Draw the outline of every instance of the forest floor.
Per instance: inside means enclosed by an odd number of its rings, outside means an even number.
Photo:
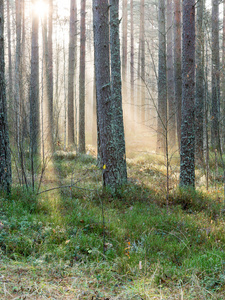
[[[71,153],[65,153],[61,151],[49,162],[42,181],[41,191],[61,186],[62,187],[36,195],[19,186],[14,186],[10,196],[0,195],[0,299],[76,299],[101,300],[111,299],[225,299],[225,218],[222,171],[219,164],[212,170],[214,162],[210,162],[209,190],[206,190],[206,177],[204,168],[196,168],[196,191],[178,189],[179,159],[174,156],[169,169],[170,190],[168,199],[166,199],[166,170],[164,157],[151,153],[130,154],[127,160],[129,183],[112,196],[101,188],[101,171],[96,165],[96,160],[90,155],[75,156]]]

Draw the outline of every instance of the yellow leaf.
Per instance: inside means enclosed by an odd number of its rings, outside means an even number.
[[[103,165],[103,169],[105,170],[106,169],[106,165]]]
[[[68,240],[64,243],[67,244],[71,241],[69,240]]]

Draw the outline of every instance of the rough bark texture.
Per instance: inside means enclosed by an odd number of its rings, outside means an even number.
[[[212,0],[212,106],[211,111],[212,113],[211,117],[212,121],[211,134],[211,140],[212,146],[213,148],[218,150],[220,148],[219,125],[220,100],[220,68],[219,63],[220,65],[219,54],[219,0]]]
[[[171,147],[175,145],[176,137],[176,122],[175,118],[176,114],[175,97],[174,86],[174,74],[173,53],[173,1],[171,0],[167,0],[167,86],[168,104],[168,108],[169,112],[168,117],[168,130],[169,140]]]
[[[141,98],[141,121],[144,125],[145,123],[145,83],[146,85],[145,80],[145,0],[141,0],[140,6],[141,4],[140,11],[140,67],[141,87],[140,93]]]
[[[5,190],[9,192],[11,183],[11,162],[10,158],[9,137],[8,131],[7,114],[6,96],[5,77],[5,72],[4,49],[4,4],[3,6],[4,1],[0,0],[0,190]]]
[[[182,92],[182,82],[181,61],[181,9],[180,0],[174,0],[174,76],[175,92],[176,114],[177,132],[178,144],[180,148],[181,136],[181,114]]]
[[[53,27],[53,0],[49,0],[49,5],[48,26],[48,39],[47,60],[48,58],[47,65],[47,87],[48,99],[49,121],[50,137],[52,145],[53,147],[54,139],[54,128],[55,130],[54,121],[53,98],[53,43],[52,39]]]
[[[7,26],[8,50],[8,65],[9,81],[8,85],[9,91],[9,100],[12,101],[13,99],[13,88],[12,71],[12,62],[11,45],[11,26],[10,13],[9,4],[10,0],[7,0]]]
[[[30,108],[30,139],[31,151],[32,155],[37,154],[39,145],[40,133],[40,122],[39,99],[39,41],[39,16],[34,12],[32,16],[32,33],[31,56],[31,64],[30,87],[30,92],[29,96]]]
[[[20,86],[20,73],[21,53],[21,2],[20,0],[16,0],[16,47],[15,68],[15,94],[16,114],[16,137],[18,152],[18,156],[20,156],[19,152],[20,150],[20,142],[21,138],[20,133],[20,123],[21,111]]]
[[[225,99],[225,0],[223,0],[223,34],[222,51],[222,78],[221,82],[222,86],[222,99],[223,99]],[[225,101],[223,100],[222,105],[223,114],[222,127],[222,136],[223,144],[222,142],[223,149],[224,151],[225,141]]]
[[[197,22],[196,31],[197,29],[196,36],[196,99],[195,97],[196,105],[196,115],[195,128],[196,150],[196,158],[201,161],[203,161],[203,126],[204,104],[204,65],[203,61],[204,57],[203,58],[204,43],[203,20],[203,14],[204,0],[199,0],[197,6]]]
[[[181,136],[180,163],[180,186],[190,186],[194,187],[195,183],[195,135],[194,131],[195,117],[195,0],[183,0],[183,27],[182,50],[182,113]]]
[[[97,114],[99,146],[103,176],[103,185],[108,187],[114,189],[124,181],[120,174],[120,170],[118,170],[116,147],[115,146],[112,125],[113,114],[111,102],[110,72],[109,57],[109,29],[108,0],[93,0],[93,15],[94,37],[95,68],[96,84]]]
[[[76,65],[75,64],[75,50],[76,44],[75,46],[76,29],[77,24],[76,26],[77,19],[76,21],[77,11],[76,0],[71,0],[70,5],[70,25],[69,46],[69,55],[68,76],[68,145],[72,145],[75,143],[74,136],[75,136],[74,129],[74,87],[75,69]]]
[[[127,0],[123,0],[122,23],[123,21],[122,26],[123,24],[122,29],[122,70],[123,78],[124,80],[127,70]]]
[[[167,89],[166,66],[166,42],[165,19],[165,0],[159,0],[158,15],[159,35],[158,70],[158,115],[157,138],[157,151],[165,152],[165,143],[167,131]]]
[[[130,0],[130,75],[131,93],[131,107],[132,105],[131,111],[132,129],[134,129],[135,128],[134,123],[134,118],[135,114],[134,113],[135,109],[134,104],[134,23],[133,4],[133,0]]]
[[[86,42],[85,29],[85,14],[86,14],[85,10],[86,0],[81,0],[81,16],[80,37],[80,67],[79,88],[79,152],[81,153],[85,153],[85,46]]]
[[[125,144],[124,131],[123,116],[122,105],[121,82],[121,74],[120,51],[119,28],[119,0],[110,0],[110,31],[111,67],[111,101],[113,118],[112,119],[112,128],[116,150],[116,158],[118,174],[119,184],[125,183],[127,180],[126,157]]]

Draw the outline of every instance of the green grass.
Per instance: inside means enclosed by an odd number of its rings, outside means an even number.
[[[71,159],[71,157],[57,157],[51,167],[55,169],[57,184],[66,185],[73,181],[82,189],[66,188],[44,193],[37,196],[18,187],[14,187],[10,196],[0,195],[0,275],[11,278],[5,285],[0,282],[0,296],[11,300],[9,294],[18,297],[32,294],[39,299],[50,296],[54,299],[71,299],[74,294],[81,293],[81,299],[91,299],[95,294],[96,299],[113,299],[117,296],[121,299],[180,299],[224,299],[225,287],[225,221],[223,207],[220,198],[200,191],[172,189],[170,194],[168,210],[163,190],[155,187],[157,181],[161,184],[164,179],[164,171],[161,164],[150,173],[150,166],[154,160],[148,155],[143,165],[144,158],[129,160],[129,172],[133,178],[113,196],[101,190],[101,173],[95,166],[95,159],[86,155]],[[143,177],[148,184],[140,183],[139,173]],[[51,187],[49,183],[43,185],[42,189]],[[103,226],[102,206],[104,212],[105,226]],[[103,245],[105,239],[105,252]]]

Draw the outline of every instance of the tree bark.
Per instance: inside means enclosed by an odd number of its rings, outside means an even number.
[[[122,14],[122,49],[122,75],[123,79],[125,78],[127,70],[127,0],[122,0],[123,5]]]
[[[177,133],[178,145],[180,149],[181,135],[181,114],[182,92],[182,82],[181,61],[181,9],[180,0],[174,0],[174,53],[174,73],[175,93],[176,113]]]
[[[31,45],[31,64],[30,87],[30,92],[29,96],[30,108],[30,144],[32,157],[38,153],[39,144],[40,138],[40,120],[39,97],[39,17],[33,10],[32,19],[32,35],[31,40],[32,38]],[[34,5],[35,0],[31,1]]]
[[[86,45],[85,20],[85,14],[86,14],[85,10],[86,0],[81,0],[81,16],[80,37],[80,67],[79,88],[79,152],[81,153],[85,153],[85,49]]]
[[[116,148],[115,145],[115,131],[112,130],[113,114],[111,99],[110,73],[109,56],[109,25],[108,4],[108,0],[93,0],[93,15],[94,37],[95,70],[96,82],[97,115],[99,144],[100,146],[99,150],[103,175],[103,185],[113,190],[114,190],[124,181],[118,169]]]
[[[182,113],[181,136],[180,161],[180,186],[188,186],[195,187],[195,134],[194,130],[195,118],[195,0],[183,0],[183,27],[182,50]]]
[[[76,19],[77,13],[77,9],[76,0],[71,0],[70,5],[70,26],[69,47],[69,56],[68,77],[68,145],[74,145],[75,141],[74,136],[75,136],[74,129],[74,121],[75,123],[74,116],[74,89],[75,69],[76,65],[75,56],[75,50],[76,44],[75,46],[76,32],[77,21]]]
[[[158,115],[157,138],[157,152],[165,152],[166,146],[165,144],[167,131],[167,90],[166,67],[166,42],[165,19],[165,0],[159,0],[158,14],[159,32],[159,36],[158,69]]]
[[[211,109],[212,113],[211,117],[212,121],[211,130],[211,142],[213,149],[215,149],[219,150],[220,148],[219,126],[220,104],[220,71],[219,48],[219,0],[212,0],[212,107]]]
[[[197,29],[196,36],[196,98],[195,96],[196,108],[195,134],[196,142],[196,157],[199,161],[203,161],[203,126],[204,104],[204,61],[203,63],[204,57],[203,58],[204,43],[203,20],[203,16],[204,0],[199,0],[197,6],[197,22],[196,31]]]
[[[171,0],[167,0],[167,84],[168,106],[168,132],[169,142],[171,146],[171,147],[175,145],[176,139],[176,122],[175,118],[176,114],[175,97],[174,86],[174,74],[173,53],[173,1]]]
[[[121,83],[121,74],[120,51],[119,28],[119,0],[110,0],[110,46],[111,54],[110,58],[111,60],[111,98],[113,119],[112,120],[112,128],[116,150],[117,173],[118,172],[117,179],[119,186],[127,181],[126,156],[125,145],[124,131],[123,116],[122,104]]]
[[[1,189],[10,192],[11,180],[11,163],[9,143],[9,135],[8,131],[7,112],[6,95],[5,76],[5,72],[4,49],[4,1],[0,0],[0,185]]]

